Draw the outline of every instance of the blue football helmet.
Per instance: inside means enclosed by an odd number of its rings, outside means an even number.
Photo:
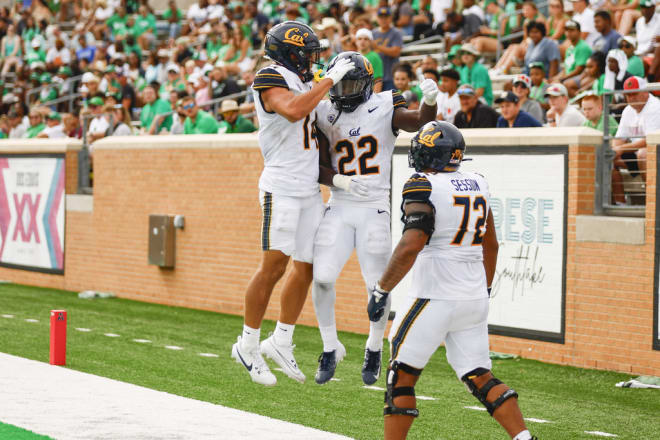
[[[319,39],[310,27],[302,23],[293,21],[286,21],[275,26],[269,30],[265,38],[265,52],[268,57],[284,66],[288,69],[298,74],[304,82],[311,81],[314,77],[314,73],[312,68],[312,64],[319,64],[321,48]]]
[[[339,59],[348,59],[355,64],[355,68],[346,74],[343,79],[333,86],[329,92],[330,100],[338,110],[345,112],[352,112],[356,110],[359,105],[368,101],[373,92],[374,71],[370,62],[358,52],[347,51],[339,54],[334,58],[328,66],[329,71]]]
[[[417,134],[412,138],[408,158],[410,167],[421,173],[428,169],[430,169],[441,172],[452,172],[458,169],[462,161],[466,147],[464,139],[461,133],[453,124],[443,121],[431,121],[423,126]]]

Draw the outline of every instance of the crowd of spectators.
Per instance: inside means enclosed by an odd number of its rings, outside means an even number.
[[[156,12],[147,0],[22,0],[0,10],[0,138],[86,136],[89,143],[110,135],[228,133],[251,132],[257,130],[251,86],[256,71],[270,61],[263,58],[263,38],[270,27],[288,19],[310,24],[322,41],[321,63],[327,64],[339,51],[359,50],[374,65],[375,91],[400,89],[412,109],[420,104],[421,92],[416,84],[428,77],[439,82],[438,117],[462,128],[559,126],[587,126],[603,129],[603,92],[660,80],[660,19],[654,0],[550,0],[547,4],[516,0],[317,0],[257,1],[199,0],[184,10],[173,0],[165,8]],[[635,94],[614,94],[613,120],[608,129],[618,136],[634,136],[616,147],[615,167],[644,158],[645,143],[638,139],[655,126],[647,121],[650,108],[657,108],[657,97]],[[444,50],[402,60],[403,43],[433,36],[442,41]],[[645,99],[646,107],[630,105],[632,97]]]

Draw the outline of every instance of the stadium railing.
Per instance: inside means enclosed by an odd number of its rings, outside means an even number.
[[[660,91],[660,85],[650,85],[642,89],[606,91],[603,94],[603,145],[596,153],[595,215],[607,215],[637,217],[644,217],[646,208],[646,182],[643,173],[630,172],[626,169],[619,170],[622,175],[624,192],[626,203],[622,205],[612,202],[612,170],[615,153],[611,147],[611,141],[618,138],[609,135],[609,116],[613,115],[616,119],[620,118],[621,112],[613,112],[612,109],[617,107],[623,110],[625,103],[613,103],[613,98],[618,95],[640,92],[653,92]],[[645,138],[645,135],[625,137],[628,139],[638,139]],[[637,159],[624,159],[626,163],[637,162]]]
[[[33,101],[33,96],[36,95],[38,96],[39,93],[46,88],[55,87],[55,85],[50,84],[45,86],[40,86],[33,88],[29,89],[26,93],[26,103],[31,104]],[[67,79],[72,85],[72,90],[77,90],[77,85],[82,78],[82,75],[78,75]],[[65,102],[64,100],[60,102]]]

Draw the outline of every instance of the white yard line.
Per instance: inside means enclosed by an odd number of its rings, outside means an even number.
[[[163,347],[166,349],[173,350],[183,350],[183,348],[178,346],[168,345]]]
[[[116,338],[116,337],[120,337],[120,335],[112,333],[104,333],[104,336]]]
[[[525,417],[524,420],[535,423],[554,423],[550,421],[549,420],[533,418],[531,417]]]
[[[370,390],[381,391],[385,391],[385,389],[377,386],[369,385],[364,385],[362,388]]]
[[[485,407],[473,406],[464,406],[465,409],[467,409],[479,411],[486,411],[486,409]]]
[[[0,388],[2,395],[0,402],[0,413],[4,422],[55,438],[68,440],[91,439],[105,440],[122,438],[147,439],[234,439],[339,440],[347,437],[275,419],[104,378],[64,368],[0,353]]]
[[[82,332],[91,332],[92,330],[88,328],[75,328],[75,330]]]
[[[14,318],[14,315],[8,314],[7,314],[0,315],[4,318],[8,318],[9,319]]]
[[[438,399],[432,397],[420,395],[418,395],[417,394],[416,399],[421,400],[430,401],[434,401]]]
[[[600,431],[583,431],[587,434],[604,437],[618,437],[618,435]]]
[[[211,358],[218,358],[219,356],[219,355],[212,353],[199,353],[199,356]]]
[[[24,320],[27,322],[32,323],[38,323],[39,321],[40,320],[29,318]]]
[[[153,341],[146,339],[133,339],[134,342],[141,343],[150,343]]]

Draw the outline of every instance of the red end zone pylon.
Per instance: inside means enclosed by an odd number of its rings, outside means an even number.
[[[65,365],[66,359],[66,338],[67,316],[67,312],[64,310],[51,310],[50,315],[50,364],[55,365]]]

